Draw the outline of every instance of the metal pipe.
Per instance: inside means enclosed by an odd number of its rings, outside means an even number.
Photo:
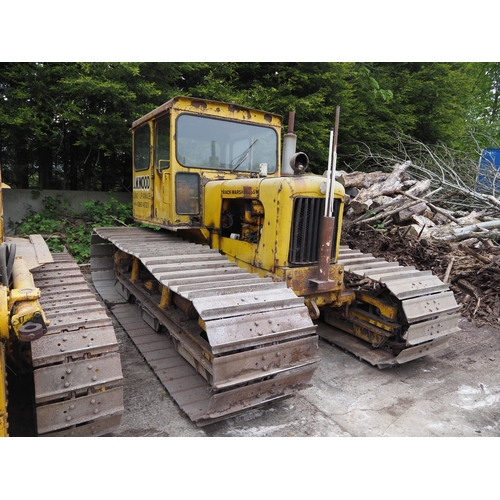
[[[320,238],[320,248],[318,264],[318,281],[323,282],[327,282],[329,279],[329,272],[331,257],[333,236],[334,232],[335,218],[324,216],[321,221]]]
[[[335,176],[336,172],[337,156],[338,130],[339,126],[340,106],[336,106],[336,110],[335,125],[334,129],[333,150],[333,162],[331,180],[330,193],[329,214],[331,217],[333,213],[334,195]]]
[[[324,216],[326,217],[332,215],[329,211],[329,205],[331,186],[332,160],[332,149],[334,133],[333,127],[330,132],[330,141],[329,148],[328,163],[326,185],[325,201]]]
[[[283,147],[282,162],[281,171],[283,176],[292,176],[295,174],[290,164],[291,157],[296,153],[296,148],[297,136],[293,133],[294,125],[295,113],[290,111],[289,115],[288,126],[288,133],[284,135],[283,142]]]
[[[329,269],[330,265],[335,223],[335,217],[333,217],[333,205],[335,189],[336,150],[340,108],[338,105],[336,109],[335,127],[331,130],[327,180],[327,188],[325,196],[325,209],[324,216],[321,222],[320,243],[320,248],[318,264],[318,281],[326,283],[329,279]],[[333,150],[333,166],[332,163],[332,148]]]

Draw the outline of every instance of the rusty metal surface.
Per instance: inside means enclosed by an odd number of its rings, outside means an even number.
[[[434,293],[449,290],[449,286],[441,281],[437,276],[431,275],[427,276],[423,275],[412,279],[396,280],[391,282],[391,292],[399,299],[407,299],[420,296],[423,293]]]
[[[319,323],[317,331],[320,338],[343,349],[361,359],[375,366],[382,367],[388,367],[397,364],[395,358],[390,352],[379,349],[375,349],[365,342],[350,334],[341,331],[329,325]]]
[[[105,435],[113,432],[120,426],[121,418],[121,413],[100,418],[79,426],[75,426],[69,427],[60,431],[50,432],[46,434],[41,434],[40,437],[96,437]]]
[[[176,402],[197,425],[204,425],[292,395],[296,390],[309,382],[319,361],[317,336],[303,299],[298,297],[284,285],[249,273],[208,247],[185,241],[172,234],[136,228],[98,228],[91,250],[91,260],[97,265],[91,269],[94,285]],[[189,319],[176,309],[160,310],[157,299],[147,295],[144,290],[120,276],[119,285],[128,289],[136,298],[137,304],[128,304],[117,290],[106,266],[110,266],[109,251],[101,249],[106,239],[122,251],[140,259],[143,265],[161,284],[191,303],[206,331],[206,336],[196,320]],[[138,306],[160,321],[168,330],[169,334],[159,333],[141,320],[137,310]]]
[[[315,364],[318,360],[317,350],[318,350],[316,337],[306,337],[306,338],[275,345],[235,353],[215,358],[213,364],[213,384],[218,390],[254,380],[258,371],[260,376],[273,376],[279,373],[288,371],[293,368]]]
[[[452,291],[447,291],[439,293],[426,295],[409,299],[403,302],[403,305],[406,316],[409,323],[414,323],[426,319],[431,319],[443,315],[457,311],[459,307],[455,299]]]
[[[307,333],[314,334],[315,328],[310,319],[309,312],[303,307],[299,308],[276,311],[271,317],[266,313],[249,314],[240,316],[213,320],[206,323],[211,346],[214,354],[221,354],[243,348],[246,349],[251,347],[257,342],[263,343],[276,342],[301,336]]]
[[[89,420],[89,415],[100,418],[118,414],[123,408],[123,392],[120,387],[78,398],[71,399],[50,405],[40,406],[36,409],[38,426],[38,433],[45,434],[61,430],[67,427],[69,423],[73,425],[79,425],[85,423]]]
[[[93,356],[110,352],[116,352],[118,349],[115,332],[113,326],[109,325],[96,328],[88,328],[75,332],[69,336],[67,332],[51,334],[43,337],[32,346],[32,353],[33,365],[36,367],[52,363],[62,363],[69,356],[76,358],[83,358],[84,355],[91,352]]]
[[[92,390],[95,392],[101,390],[107,386],[122,381],[122,376],[120,358],[119,354],[114,353],[103,356],[44,367],[37,369],[34,374],[35,390],[35,398],[37,402],[44,402],[64,397],[65,398],[70,397],[73,392],[79,393],[83,390]]]
[[[415,346],[404,349],[396,358],[396,361],[399,365],[415,359],[431,354],[435,353],[447,347],[447,346],[451,337],[447,336],[448,337],[442,337],[432,341],[419,344]]]
[[[31,356],[34,369],[35,394],[38,434],[42,435],[61,436],[96,436],[109,433],[118,428],[123,410],[123,378],[117,340],[111,320],[105,309],[90,290],[76,262],[67,254],[54,254],[52,262],[32,271],[36,286],[41,290],[41,305],[50,322],[47,334],[31,343]],[[88,402],[94,400],[96,407]]]
[[[406,340],[408,345],[415,345],[442,337],[444,331],[446,336],[452,335],[461,332],[457,322],[460,318],[460,314],[456,313],[448,316],[442,316],[436,319],[410,325],[406,333]]]
[[[357,250],[352,250],[347,247],[342,246],[339,252],[339,263],[345,266],[346,270],[362,277],[366,277],[383,285],[400,301],[401,307],[409,324],[419,323],[425,321],[432,321],[442,318],[447,326],[440,329],[439,336],[446,337],[457,331],[459,316],[452,314],[458,311],[459,307],[448,285],[443,282],[429,271],[418,271],[411,266],[407,267],[401,266],[397,263],[387,263],[368,254],[364,255]],[[352,264],[359,259],[363,259],[363,265]]]
[[[211,387],[184,358],[179,355],[170,336],[156,332],[143,322],[138,315],[137,305],[124,302],[120,295],[116,293],[112,280],[96,280],[96,287],[109,304],[113,313],[125,330],[165,388],[183,411],[200,427],[231,417],[277,400],[293,396],[294,392],[309,383],[316,366],[311,365],[279,374],[274,378],[220,392],[213,392]]]
[[[206,297],[194,300],[193,303],[200,316],[204,321],[237,316],[244,314],[266,312],[270,310],[277,311],[299,307],[304,306],[304,299],[295,295],[291,289],[287,288],[275,287],[274,289],[239,293],[224,296],[223,300],[217,295],[210,297]],[[257,332],[253,334],[257,337]]]
[[[390,291],[394,301],[404,316],[406,330],[403,335],[406,344],[401,352],[393,354],[389,350],[375,349],[370,345],[335,329],[330,332],[324,329],[317,329],[320,337],[381,368],[407,362],[446,347],[451,337],[460,331],[458,324],[460,318],[459,307],[449,286],[429,271],[420,271],[411,266],[407,267],[401,266],[396,262],[387,262],[383,259],[351,249],[346,246],[340,246],[338,263],[345,266],[345,270],[363,278],[368,278]]]

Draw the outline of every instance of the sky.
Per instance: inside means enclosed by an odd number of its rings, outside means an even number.
[[[328,2],[316,0],[294,4],[255,0],[235,8],[236,4],[227,0],[214,0],[209,3],[195,3],[187,10],[180,4],[167,2],[142,4],[144,11],[141,17],[140,4],[119,4],[105,0],[69,4],[60,0],[47,0],[43,2],[10,2],[2,6],[2,19],[7,20],[0,31],[2,61],[280,61],[494,61],[498,54],[494,30],[485,29],[485,22],[499,7],[483,0],[477,0],[472,8],[468,3],[451,3],[438,0],[405,3],[393,0]]]

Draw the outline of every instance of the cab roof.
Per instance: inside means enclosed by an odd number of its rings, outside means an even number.
[[[262,111],[232,103],[194,97],[176,96],[147,114],[132,123],[132,128],[135,128],[151,120],[158,118],[172,110],[179,112],[185,111],[194,114],[216,116],[227,119],[267,124],[277,126],[281,126],[282,122],[282,116],[275,114]]]

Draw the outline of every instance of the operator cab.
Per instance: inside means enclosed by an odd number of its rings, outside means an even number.
[[[227,103],[183,97],[176,97],[133,123],[133,201],[134,217],[138,220],[173,229],[201,227],[203,218],[202,187],[212,180],[273,177],[279,176],[281,120],[280,116]]]

